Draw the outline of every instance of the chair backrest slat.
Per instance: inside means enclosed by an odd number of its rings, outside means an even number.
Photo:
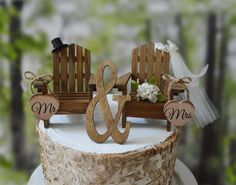
[[[164,50],[163,57],[163,68],[161,76],[165,74],[169,74],[169,53],[165,51]],[[168,87],[168,82],[166,80],[162,80],[162,84],[163,94],[167,95]]]
[[[75,90],[75,45],[73,44],[69,46],[69,62],[68,60],[69,64],[69,92],[74,92]]]
[[[144,82],[143,81],[145,80],[146,68],[146,62],[147,64],[146,60],[147,56],[146,58],[147,54],[146,45],[142,45],[144,46],[141,46],[140,51],[141,53],[140,54],[139,69],[139,77],[140,81]]]
[[[157,49],[156,50],[156,62],[155,60],[156,64],[155,69],[156,70],[157,84],[159,87],[161,85],[161,81],[159,77],[160,77],[161,73],[161,65],[162,55],[162,51],[161,51]]]
[[[155,49],[155,44],[153,43],[148,43],[137,48],[133,49],[132,56],[132,79],[135,80],[139,79],[141,83],[152,78],[154,75],[157,79],[157,85],[161,90],[164,95],[168,95],[167,94],[168,83],[163,80],[162,77],[163,74],[169,74],[169,54],[168,52]]]
[[[83,90],[83,51],[82,47],[78,46],[77,47],[77,86],[78,92],[84,91]]]
[[[54,92],[60,92],[60,85],[59,74],[60,76],[59,66],[60,62],[59,64],[60,57],[59,59],[59,54],[58,52],[54,52],[53,55],[53,80]]]
[[[56,94],[65,93],[73,93],[88,93],[88,83],[90,76],[90,51],[87,49],[74,44],[62,48],[58,50],[53,51],[53,65],[54,69],[53,71],[54,87],[54,91]]]
[[[150,44],[146,47],[148,47],[148,53],[146,54],[150,54],[148,56],[148,63],[147,68],[148,66],[147,73],[147,79],[153,78],[152,77],[154,74],[154,69],[153,71],[154,63],[154,56],[155,58],[154,51],[154,44]]]
[[[138,48],[135,48],[132,53],[132,73],[134,77],[137,77],[138,61]]]
[[[85,65],[85,90],[88,91],[88,84],[90,76],[90,51],[87,49],[85,49],[84,59]]]
[[[67,47],[63,48],[61,50],[60,64],[61,62],[61,91],[63,92],[67,92],[68,90],[67,86],[68,82],[67,77]]]

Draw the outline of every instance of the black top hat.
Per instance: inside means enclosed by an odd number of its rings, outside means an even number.
[[[51,51],[53,52],[64,47],[69,46],[67,44],[63,44],[63,43],[59,37],[55,38],[52,40],[51,41],[52,44],[54,49]]]

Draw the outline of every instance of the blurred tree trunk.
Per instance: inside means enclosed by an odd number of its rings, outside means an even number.
[[[232,165],[236,164],[236,138],[233,138],[230,143],[230,148],[229,152],[231,155],[229,161],[230,165],[234,166]]]
[[[206,126],[203,130],[201,145],[200,161],[199,170],[199,184],[202,185],[220,185],[219,182],[220,175],[221,171],[218,167],[216,156],[218,156],[219,152],[219,146],[217,141],[216,126],[215,124],[211,124]],[[216,25],[217,21],[217,18],[215,13],[210,12],[208,16],[207,27],[208,25],[207,32],[207,42],[206,63],[210,64],[209,65],[209,68],[207,73],[206,86],[206,91],[210,99],[214,102],[214,91],[215,77],[214,73],[215,69],[216,51],[215,53],[216,47],[216,37],[217,29]]]
[[[11,97],[10,110],[11,108],[10,116],[10,120],[12,136],[12,146],[13,154],[15,162],[15,166],[17,169],[21,169],[25,167],[27,161],[25,153],[25,148],[24,125],[24,119],[23,102],[22,98],[21,75],[21,67],[22,51],[21,51],[16,47],[15,43],[21,36],[21,20],[20,18],[21,12],[23,5],[23,1],[21,0],[13,0],[12,3],[12,7],[15,9],[16,13],[11,17],[10,21],[10,25],[9,32],[10,42],[14,48],[15,54],[16,52],[16,57],[10,64],[10,79],[11,93]]]
[[[225,91],[224,91],[226,87],[225,86],[225,78],[226,74],[225,74],[227,67],[227,60],[226,62],[227,56],[229,36],[228,29],[229,29],[227,24],[226,21],[225,15],[223,15],[221,21],[222,27],[221,32],[222,30],[222,36],[220,46],[220,54],[219,69],[218,78],[216,86],[216,93],[215,104],[217,109],[220,113],[222,115],[219,120],[220,122],[218,125],[219,130],[219,134],[221,134],[222,138],[227,131],[227,123],[222,122],[224,121],[225,109],[223,109],[224,103],[225,102],[224,95]]]
[[[222,26],[221,30],[222,36],[220,44],[220,54],[219,67],[218,72],[219,70],[216,86],[216,92],[215,105],[221,116],[220,117],[216,122],[216,131],[217,143],[218,141],[216,148],[218,145],[218,155],[217,157],[219,161],[219,180],[219,184],[225,184],[225,180],[226,178],[225,173],[225,169],[224,156],[225,150],[224,143],[223,143],[227,133],[228,122],[224,121],[228,118],[225,118],[227,109],[225,107],[224,109],[226,99],[224,97],[225,91],[225,85],[226,79],[225,81],[226,74],[225,74],[227,67],[227,60],[226,62],[227,56],[229,35],[228,32],[228,27],[226,22],[225,15],[223,15],[221,21]]]

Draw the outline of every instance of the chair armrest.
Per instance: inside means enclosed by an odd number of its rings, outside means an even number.
[[[115,84],[115,86],[120,86],[118,87],[125,86],[126,86],[131,76],[131,73],[129,72],[130,73],[126,73],[126,74],[119,77],[118,78]],[[97,85],[96,84],[95,79],[93,75],[92,74],[89,80],[89,86]]]
[[[118,78],[115,84],[116,87],[123,87],[127,86],[127,84],[130,78],[131,78],[131,74],[133,73],[130,72],[128,73],[127,73],[119,77]]]

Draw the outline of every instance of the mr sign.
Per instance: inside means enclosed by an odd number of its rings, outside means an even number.
[[[57,111],[59,107],[59,100],[55,97],[51,95],[33,95],[30,100],[30,104],[31,110],[37,118],[44,120],[49,120]]]
[[[192,119],[193,116],[195,111],[194,106],[190,101],[182,101],[180,102],[173,100],[169,101],[164,105],[164,112],[166,119],[176,126],[177,127],[184,126],[188,121]]]

